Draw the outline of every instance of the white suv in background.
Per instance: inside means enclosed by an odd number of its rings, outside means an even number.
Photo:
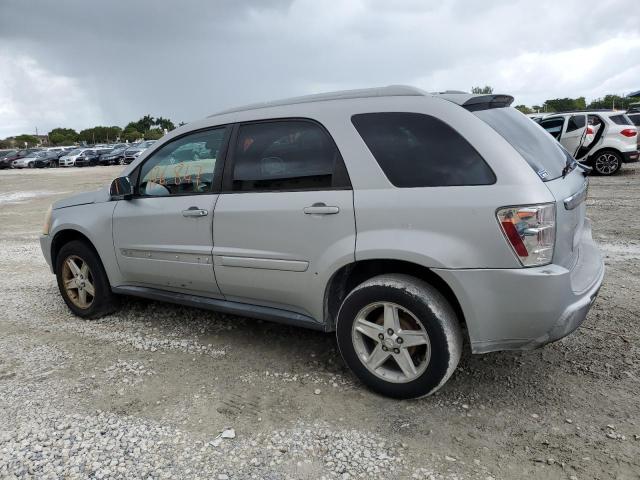
[[[587,111],[583,112],[572,112],[549,114],[537,122],[557,140],[579,161],[593,167],[596,172],[601,175],[612,175],[619,171],[623,163],[638,161],[640,155],[638,151],[638,131],[627,115],[618,111]]]

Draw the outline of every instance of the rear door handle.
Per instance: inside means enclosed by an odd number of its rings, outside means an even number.
[[[311,206],[305,207],[303,210],[304,213],[308,215],[330,215],[339,213],[340,209],[336,206],[328,206],[324,203],[315,203]]]
[[[200,209],[199,207],[193,206],[187,209],[182,211],[182,215],[185,217],[203,217],[208,215],[208,211],[205,209]]]

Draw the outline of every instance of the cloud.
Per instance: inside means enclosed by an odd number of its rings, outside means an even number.
[[[502,92],[514,94],[518,103],[535,104],[554,97],[575,96],[597,97],[607,93],[624,93],[640,88],[638,70],[640,63],[640,13],[628,7],[628,0],[602,0],[586,5],[584,0],[554,0],[420,1],[355,0],[340,2],[319,2],[315,0],[267,0],[233,1],[185,0],[174,6],[152,0],[101,2],[99,9],[83,0],[45,1],[4,0],[0,5],[0,42],[4,61],[23,65],[20,75],[34,75],[42,80],[38,95],[23,85],[12,71],[0,70],[1,97],[15,112],[0,125],[0,132],[17,133],[38,121],[43,129],[64,126],[90,127],[98,123],[122,124],[148,113],[186,122],[235,105],[327,90],[408,83],[431,91],[447,89],[469,90],[472,86],[490,84]],[[58,79],[55,93],[44,79]]]
[[[53,74],[45,69],[34,59],[25,55],[18,55],[0,50],[0,120],[0,138],[19,133],[35,133],[37,127],[40,134],[47,133],[47,126],[63,124],[78,128],[101,122],[104,117],[81,87],[80,81],[72,77]]]

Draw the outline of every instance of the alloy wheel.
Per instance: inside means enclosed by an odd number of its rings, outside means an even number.
[[[376,302],[366,306],[358,313],[352,327],[352,340],[355,350],[363,365],[373,374],[386,381],[394,383],[405,383],[415,380],[423,374],[430,362],[431,348],[429,337],[423,325],[413,313],[401,306],[390,302]]]
[[[62,279],[66,294],[71,301],[78,307],[82,309],[86,309],[90,307],[94,300],[95,296],[95,290],[93,280],[93,275],[87,263],[80,257],[73,255],[66,258],[63,264]]]
[[[615,172],[619,167],[619,159],[616,155],[607,152],[602,154],[598,156],[595,162],[595,167],[598,173],[605,175],[609,175]]]

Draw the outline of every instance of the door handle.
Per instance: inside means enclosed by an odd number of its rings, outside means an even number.
[[[324,203],[315,203],[311,206],[305,207],[303,210],[304,213],[308,215],[330,215],[339,213],[340,209],[336,206],[328,206]]]
[[[200,209],[199,207],[193,206],[187,209],[182,211],[182,215],[185,217],[203,217],[208,215],[208,211],[205,209]]]

